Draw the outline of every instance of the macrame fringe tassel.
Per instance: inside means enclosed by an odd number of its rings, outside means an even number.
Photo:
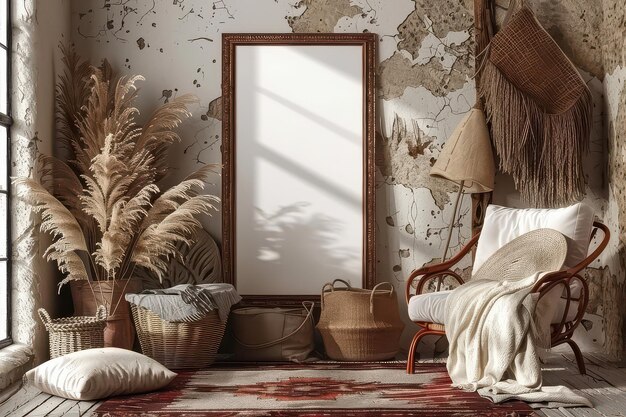
[[[491,123],[493,144],[500,159],[500,170],[511,175],[524,201],[535,207],[556,207],[566,205],[581,200],[585,193],[585,185],[582,156],[588,148],[588,140],[591,129],[592,98],[589,90],[585,88],[580,97],[568,110],[559,114],[550,114],[540,107],[530,98],[509,82],[497,67],[487,60],[485,64],[479,89],[479,95],[484,98],[487,117]]]

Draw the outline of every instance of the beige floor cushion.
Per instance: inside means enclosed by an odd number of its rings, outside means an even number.
[[[128,350],[116,348],[100,348],[80,351],[50,360],[27,372],[24,378],[26,384],[32,384],[43,392],[65,398],[76,400],[96,400],[118,395],[141,393],[156,390],[164,387],[170,383],[176,375],[159,363],[144,355]]]

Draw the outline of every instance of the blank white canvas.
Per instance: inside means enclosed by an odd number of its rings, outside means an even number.
[[[238,291],[244,295],[318,295],[323,284],[336,278],[348,280],[354,287],[362,287],[363,263],[363,159],[364,155],[363,126],[364,119],[363,50],[360,46],[251,45],[236,47],[235,97],[236,195],[235,217],[236,229],[236,283]]]

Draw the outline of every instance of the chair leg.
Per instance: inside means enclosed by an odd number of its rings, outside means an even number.
[[[570,339],[565,341],[569,345],[573,352],[575,356],[578,367],[581,374],[582,375],[586,375],[586,367],[584,362],[584,358],[578,346],[574,341]]]
[[[421,339],[425,334],[427,332],[425,328],[420,330],[414,336],[409,349],[407,361],[407,367],[406,369],[408,374],[413,374],[415,369],[415,352],[418,344]]]

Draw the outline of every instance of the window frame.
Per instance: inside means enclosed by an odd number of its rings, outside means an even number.
[[[0,261],[6,262],[6,292],[7,298],[6,302],[7,310],[6,315],[7,337],[0,340],[0,349],[12,344],[12,273],[12,245],[11,210],[10,210],[12,199],[10,179],[11,171],[11,139],[12,111],[12,38],[11,0],[6,0],[6,45],[0,44],[0,49],[6,49],[6,72],[7,76],[6,91],[6,99],[7,103],[6,114],[0,113],[0,127],[6,128],[6,172],[2,175],[6,175],[6,190],[0,190],[0,194],[6,194],[6,257],[0,257]]]

